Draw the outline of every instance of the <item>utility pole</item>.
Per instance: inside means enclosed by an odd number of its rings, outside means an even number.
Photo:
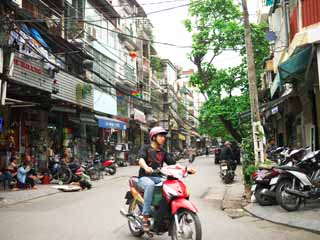
[[[170,149],[170,139],[171,135],[170,122],[170,117],[169,100],[169,86],[167,80],[168,79],[165,79],[165,83],[163,86],[164,90],[163,95],[163,127],[166,129],[168,129],[169,136],[167,142],[167,150],[169,153]]]
[[[252,42],[251,35],[249,19],[249,15],[247,5],[247,0],[242,0],[243,14],[244,21],[245,39],[246,50],[247,56],[248,70],[249,92],[250,96],[251,118],[253,137],[254,145],[255,163],[264,162],[264,146],[263,142],[264,134],[261,122],[259,110],[258,94],[256,82],[256,74],[254,62],[254,58]]]

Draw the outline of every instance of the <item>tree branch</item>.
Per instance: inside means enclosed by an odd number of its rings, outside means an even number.
[[[237,132],[239,131],[233,127],[231,121],[226,119],[225,118],[223,115],[220,115],[218,116],[220,120],[223,124],[224,126],[235,140],[239,143],[241,143],[242,139],[242,137],[240,133],[241,132]]]

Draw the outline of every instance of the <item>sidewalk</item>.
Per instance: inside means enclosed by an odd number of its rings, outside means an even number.
[[[298,211],[292,212],[288,212],[279,206],[267,206],[263,207],[256,203],[252,203],[243,208],[254,216],[271,222],[288,226],[292,227],[306,230],[318,233],[320,233],[320,201],[311,203],[307,202],[306,206],[301,205],[301,207]]]
[[[60,193],[60,191],[56,189],[52,188],[53,184],[49,184],[51,185],[36,185],[37,189],[35,190],[29,190],[9,191],[0,191],[0,207],[3,207],[23,202],[38,198]]]
[[[294,212],[288,212],[277,205],[273,206],[261,206],[256,203],[252,203],[248,204],[244,198],[244,187],[243,183],[242,176],[241,166],[237,166],[237,176],[236,181],[232,184],[226,185],[226,189],[223,198],[221,207],[230,217],[235,218],[240,217],[246,214],[246,212],[258,218],[266,220],[277,224],[281,224],[287,226],[306,230],[318,233],[320,233],[320,201],[308,202],[305,206],[302,204],[299,210]]]
[[[10,191],[6,191],[0,190],[0,208],[28,201],[39,198],[61,193],[64,194],[59,190],[52,187],[57,186],[57,184],[52,184],[46,185],[38,184],[36,185],[37,189],[35,190],[30,190]],[[127,177],[131,175],[132,169],[137,168],[134,166],[129,166],[131,167],[122,168],[118,168],[117,170],[117,174],[116,174],[112,176],[104,176],[104,178],[93,182],[93,186],[94,188],[103,186],[106,182],[116,179],[124,177]]]

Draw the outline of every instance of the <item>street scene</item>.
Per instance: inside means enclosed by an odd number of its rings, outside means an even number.
[[[33,200],[29,200],[6,207],[0,209],[1,215],[1,239],[59,239],[63,240],[72,238],[83,239],[137,239],[130,234],[126,219],[119,214],[120,208],[126,208],[124,196],[128,188],[128,180],[130,176],[137,174],[138,167],[120,168],[118,176],[106,178],[95,183],[92,190],[72,193],[62,192],[57,192],[52,195],[39,197]],[[275,238],[280,239],[320,239],[317,234],[270,223],[264,220],[257,219],[242,211],[237,216],[231,213],[232,218],[225,212],[221,210],[226,188],[218,176],[219,167],[213,163],[213,157],[198,157],[193,165],[197,170],[197,175],[186,177],[186,183],[191,194],[190,198],[198,207],[203,232],[202,239],[256,239],[256,235],[263,239]],[[231,198],[238,201],[242,196],[236,191]],[[153,238],[155,239],[170,239],[167,234]],[[239,203],[230,207],[239,212]],[[237,177],[234,184],[240,186],[241,179]]]
[[[0,217],[0,239],[10,240],[21,239],[150,239],[195,240],[218,239],[320,239],[320,0],[1,0],[0,5]]]

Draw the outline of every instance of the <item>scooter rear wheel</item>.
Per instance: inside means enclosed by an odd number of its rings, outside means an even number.
[[[275,203],[275,199],[271,197],[266,196],[262,194],[261,193],[262,189],[263,191],[263,187],[257,187],[257,188],[254,193],[254,195],[258,203],[262,206],[266,206],[273,205]]]
[[[110,166],[108,170],[108,172],[110,175],[114,175],[115,174],[117,170],[115,165],[111,166]]]

